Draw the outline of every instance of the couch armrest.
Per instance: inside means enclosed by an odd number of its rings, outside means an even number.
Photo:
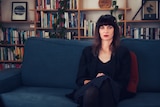
[[[0,93],[6,92],[14,89],[18,87],[19,85],[20,87],[21,81],[21,75],[20,68],[11,68],[7,69],[0,71]]]

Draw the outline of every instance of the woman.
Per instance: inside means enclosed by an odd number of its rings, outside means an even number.
[[[120,45],[120,39],[119,28],[116,21],[116,18],[110,15],[101,15],[96,24],[94,41],[93,46],[89,46],[84,48],[80,61],[79,66],[76,82],[78,86],[78,89],[74,92],[74,96],[73,100],[80,104],[83,107],[116,107],[117,103],[121,100],[123,99],[130,94],[127,90],[127,86],[129,81],[130,71],[131,61],[130,54],[128,49]]]

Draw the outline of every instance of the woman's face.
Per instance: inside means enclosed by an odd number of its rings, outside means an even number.
[[[114,35],[114,27],[111,25],[102,25],[101,27],[100,25],[99,32],[101,39],[106,41],[107,40],[112,40]]]

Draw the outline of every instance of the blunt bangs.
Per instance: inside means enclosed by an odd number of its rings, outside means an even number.
[[[115,28],[117,24],[116,18],[110,15],[102,15],[98,20],[96,24],[97,28],[99,28],[101,26],[106,25],[110,25],[114,27]]]

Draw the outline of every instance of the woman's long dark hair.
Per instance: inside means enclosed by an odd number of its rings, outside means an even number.
[[[97,20],[96,24],[94,38],[93,49],[93,53],[96,57],[99,53],[99,51],[101,47],[101,40],[99,30],[100,26],[107,25],[112,25],[114,27],[114,31],[113,40],[110,46],[110,48],[113,54],[115,51],[115,50],[119,45],[120,41],[120,37],[119,28],[115,17],[111,15],[107,15],[109,14],[105,15],[99,16],[101,17]]]

